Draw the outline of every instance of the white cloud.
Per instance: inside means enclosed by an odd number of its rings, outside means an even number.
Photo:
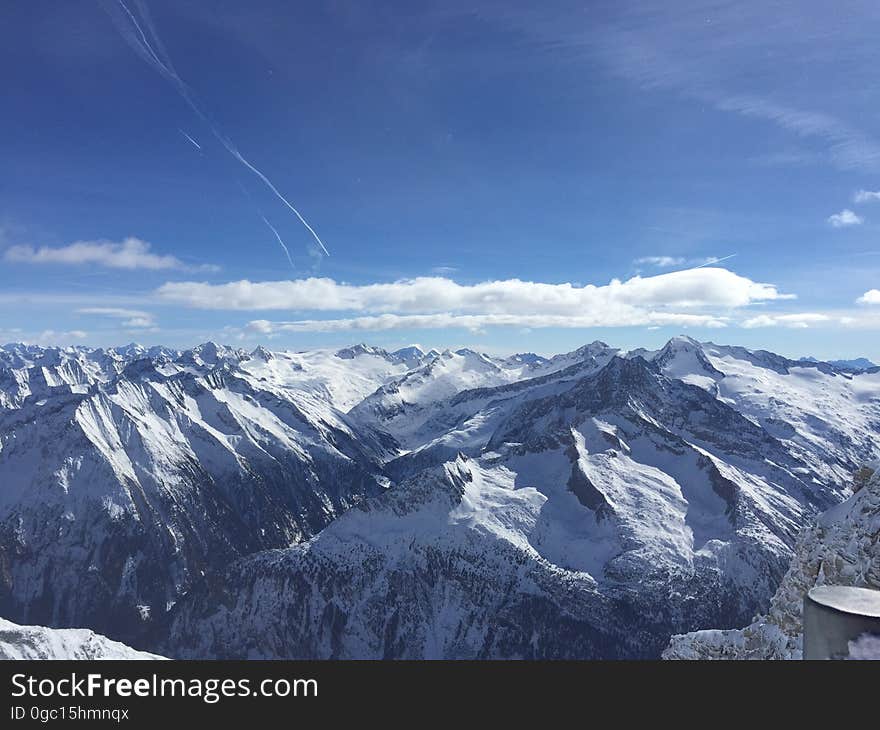
[[[149,243],[133,237],[129,237],[120,242],[103,240],[91,241],[79,241],[59,247],[20,245],[13,246],[6,250],[4,257],[5,261],[36,264],[77,265],[92,264],[110,268],[130,270],[140,269],[153,270],[168,270],[172,269],[209,271],[218,269],[214,266],[208,265],[193,267],[188,266],[174,256],[153,253]]]
[[[461,315],[445,313],[417,315],[386,314],[338,319],[319,320],[315,319],[284,322],[270,322],[266,320],[256,320],[248,323],[247,329],[262,334],[274,334],[280,332],[307,332],[372,331],[406,329],[447,329],[460,328],[475,332],[483,331],[485,327],[514,326],[527,330],[550,327],[563,328],[580,328],[641,325],[688,327],[688,326],[718,328],[726,326],[726,318],[711,315],[631,311],[615,317],[602,316],[598,312],[594,315],[507,315],[503,314]]]
[[[144,311],[111,307],[89,307],[75,310],[81,314],[99,315],[122,320],[121,325],[132,328],[149,328],[154,327],[156,323],[152,314]]]
[[[821,313],[791,313],[793,314],[769,315],[763,314],[746,320],[741,323],[741,327],[748,328],[777,327],[797,328],[801,329],[810,327],[812,325],[833,322],[835,317]]]
[[[674,266],[684,265],[687,260],[681,257],[666,256],[660,255],[662,256],[647,256],[638,258],[633,261],[637,265],[649,265],[661,268],[668,268]]]
[[[269,334],[273,332],[273,323],[267,320],[254,320],[248,323],[247,328],[250,331],[262,334]]]
[[[157,297],[168,302],[201,309],[240,310],[281,310],[318,313],[345,312],[346,316],[333,319],[313,317],[287,321],[252,320],[246,330],[263,335],[291,332],[459,328],[478,331],[491,326],[530,328],[568,328],[641,326],[724,327],[729,319],[728,312],[756,302],[791,299],[793,295],[781,293],[772,285],[753,281],[722,268],[701,268],[612,282],[602,286],[527,282],[516,279],[463,285],[441,277],[425,277],[384,284],[352,285],[324,278],[263,282],[238,281],[219,285],[193,282],[168,283],[159,288]]]
[[[875,191],[859,190],[854,195],[853,201],[858,204],[871,202],[880,201],[880,191]]]
[[[43,331],[36,337],[26,340],[31,343],[45,346],[77,344],[82,343],[88,336],[87,332],[80,330],[73,330],[60,332],[49,329]]]
[[[740,326],[747,328],[781,327],[799,329],[804,329],[816,327],[828,327],[862,330],[880,330],[880,312],[876,309],[839,309],[816,312],[810,312],[775,314],[764,314],[753,317],[740,322]],[[880,293],[875,301],[880,304]]]
[[[736,253],[722,257],[713,256],[700,258],[689,258],[660,255],[661,256],[647,256],[635,259],[633,263],[637,265],[648,265],[660,268],[669,268],[677,266],[696,267],[701,267],[713,265],[734,257]]]
[[[872,289],[867,291],[860,297],[856,300],[858,304],[876,305],[880,305],[880,290],[876,289]]]
[[[756,282],[725,269],[706,267],[646,277],[636,276],[626,281],[614,280],[603,286],[541,283],[514,279],[462,285],[443,277],[424,277],[381,284],[355,285],[340,283],[328,278],[312,278],[283,281],[253,282],[245,280],[220,284],[197,282],[167,282],[157,290],[157,296],[163,301],[201,309],[232,310],[342,311],[373,313],[428,314],[432,313],[581,316],[622,320],[634,313],[652,309],[737,308],[756,302],[795,298],[777,291],[774,285]]]
[[[838,213],[833,214],[827,218],[827,221],[832,227],[837,228],[859,225],[863,223],[863,218],[859,216],[850,209],[844,209]]]

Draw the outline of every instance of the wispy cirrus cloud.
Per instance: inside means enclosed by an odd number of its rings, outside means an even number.
[[[870,191],[862,189],[856,192],[853,197],[853,201],[858,204],[880,201],[880,191]]]
[[[392,314],[323,320],[318,319],[274,322],[266,320],[255,320],[248,323],[249,330],[263,334],[273,334],[281,332],[319,332],[445,329],[465,329],[472,332],[480,332],[489,327],[517,327],[530,329],[549,328],[575,328],[645,326],[701,327],[718,328],[726,326],[727,317],[701,314],[631,311],[612,316],[600,312],[583,315],[518,315],[498,314],[464,315],[449,314],[403,315]]]
[[[155,327],[156,321],[153,315],[147,311],[112,307],[84,307],[76,310],[78,314],[95,315],[121,320],[120,324],[126,327],[139,329]]]
[[[81,330],[58,331],[50,329],[46,329],[32,337],[27,337],[23,338],[25,342],[47,346],[59,346],[80,344],[88,338],[88,332]]]
[[[835,228],[850,227],[860,225],[864,222],[863,218],[850,209],[844,209],[837,213],[830,215],[826,220],[828,224]]]
[[[802,329],[818,324],[830,323],[834,318],[828,314],[811,312],[773,315],[764,314],[742,321],[741,326],[748,329],[768,327],[782,327]]]
[[[150,243],[134,237],[130,237],[118,242],[106,240],[78,241],[64,246],[54,247],[48,246],[14,245],[4,251],[4,260],[14,263],[68,265],[96,265],[114,269],[135,270],[139,269],[150,270],[217,271],[218,267],[211,265],[189,266],[173,255],[153,253]]]
[[[694,267],[701,267],[710,266],[727,260],[736,256],[736,254],[732,254],[722,257],[716,257],[688,258],[677,256],[660,255],[658,256],[646,256],[638,258],[632,262],[636,265],[647,265],[659,268],[670,268],[679,266]]]
[[[46,329],[39,331],[27,331],[22,328],[0,328],[0,343],[18,342],[43,346],[65,346],[81,344],[89,337],[89,333],[83,330],[76,329],[72,330],[60,330]]]
[[[633,263],[637,265],[647,265],[659,268],[667,268],[684,265],[688,260],[682,257],[662,255],[657,256],[645,256],[635,259]]]
[[[596,59],[612,73],[650,91],[667,91],[717,110],[767,122],[816,144],[825,159],[841,169],[880,170],[880,141],[853,121],[864,118],[866,110],[857,105],[867,97],[860,91],[870,85],[875,59],[875,7],[868,3],[852,2],[844,13],[832,5],[813,4],[807,7],[793,0],[772,3],[720,3],[713,0],[685,0],[677,4],[619,3],[595,8],[579,2],[563,2],[544,7],[521,0],[489,1],[481,7],[481,17],[496,21],[534,43],[543,53],[573,65]],[[807,62],[823,70],[824,94],[805,94],[802,84],[792,82]],[[459,12],[471,12],[465,3]]]

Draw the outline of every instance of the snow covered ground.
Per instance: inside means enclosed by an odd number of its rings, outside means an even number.
[[[164,658],[159,655],[138,651],[86,629],[54,629],[38,626],[21,626],[0,618],[0,660],[155,660]]]

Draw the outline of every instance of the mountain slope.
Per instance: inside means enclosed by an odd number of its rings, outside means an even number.
[[[640,358],[613,357],[603,368],[582,377],[559,376],[520,389],[500,388],[499,401],[483,394],[479,402],[501,411],[471,444],[475,455],[440,465],[441,451],[408,454],[397,461],[418,460],[418,466],[400,471],[411,475],[385,495],[365,501],[302,546],[251,556],[197,587],[172,612],[172,624],[165,650],[184,656],[344,658],[656,657],[677,626],[699,627],[712,620],[733,626],[769,600],[789,561],[795,533],[809,515],[839,499],[835,490],[797,477],[797,464],[778,440],[703,389],[660,374],[658,367]]]
[[[794,558],[773,599],[768,613],[758,617],[745,629],[723,630],[703,630],[674,637],[662,656],[667,659],[800,659],[802,655],[802,608],[805,594],[816,585],[846,585],[880,590],[880,462],[860,470],[854,485],[856,493],[844,502],[824,512],[813,525],[805,529],[799,538]]]
[[[793,458],[802,463],[803,475],[814,475],[822,485],[845,484],[854,470],[875,453],[880,425],[880,372],[852,373],[829,364],[793,360],[765,351],[697,342],[688,338],[675,338],[662,350],[650,356],[665,374],[702,387],[758,425],[782,443]]]
[[[347,513],[309,543],[283,551],[261,553],[232,565],[223,577],[201,587],[175,609],[167,645],[179,656],[351,658],[420,658],[559,657],[569,655],[624,655],[627,650],[608,627],[615,611],[614,603],[602,597],[589,575],[563,572],[539,558],[522,537],[520,524],[534,521],[540,500],[533,490],[516,491],[465,458],[426,472]],[[492,505],[491,498],[511,491],[512,502]]]
[[[550,358],[528,355],[497,358],[466,350],[425,353],[414,347],[392,352],[364,345],[311,352],[249,351],[207,343],[183,352],[134,346],[106,350],[0,347],[0,613],[20,622],[88,627],[132,644],[186,656],[558,656],[658,656],[671,634],[708,626],[740,626],[767,606],[788,565],[798,530],[820,511],[844,499],[841,477],[875,453],[880,427],[880,375],[678,337],[659,350],[623,353],[599,342]],[[397,618],[381,613],[390,604]]]
[[[0,618],[0,660],[155,660],[165,658],[154,654],[138,651],[86,629],[52,629],[39,626],[21,626]]]
[[[254,550],[285,546],[310,536],[365,495],[379,493],[387,483],[379,472],[370,434],[354,434],[344,415],[315,394],[274,387],[238,366],[247,356],[204,346],[168,362],[162,357],[130,360],[105,382],[96,379],[81,391],[68,387],[26,396],[17,407],[0,411],[0,612],[15,619],[56,626],[85,625],[126,640],[134,640],[202,574]]]

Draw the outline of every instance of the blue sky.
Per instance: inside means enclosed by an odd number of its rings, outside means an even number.
[[[653,346],[678,333],[799,355],[880,357],[880,193],[880,92],[874,80],[880,12],[876,3],[758,3],[380,2],[357,0],[302,4],[221,0],[37,0],[9,5],[0,32],[0,79],[5,97],[0,129],[0,340],[109,345],[133,341],[185,346],[210,338],[234,344],[303,348],[364,340],[381,345],[470,346],[492,351],[563,351],[596,338],[624,347]],[[312,226],[328,255],[292,209]]]

